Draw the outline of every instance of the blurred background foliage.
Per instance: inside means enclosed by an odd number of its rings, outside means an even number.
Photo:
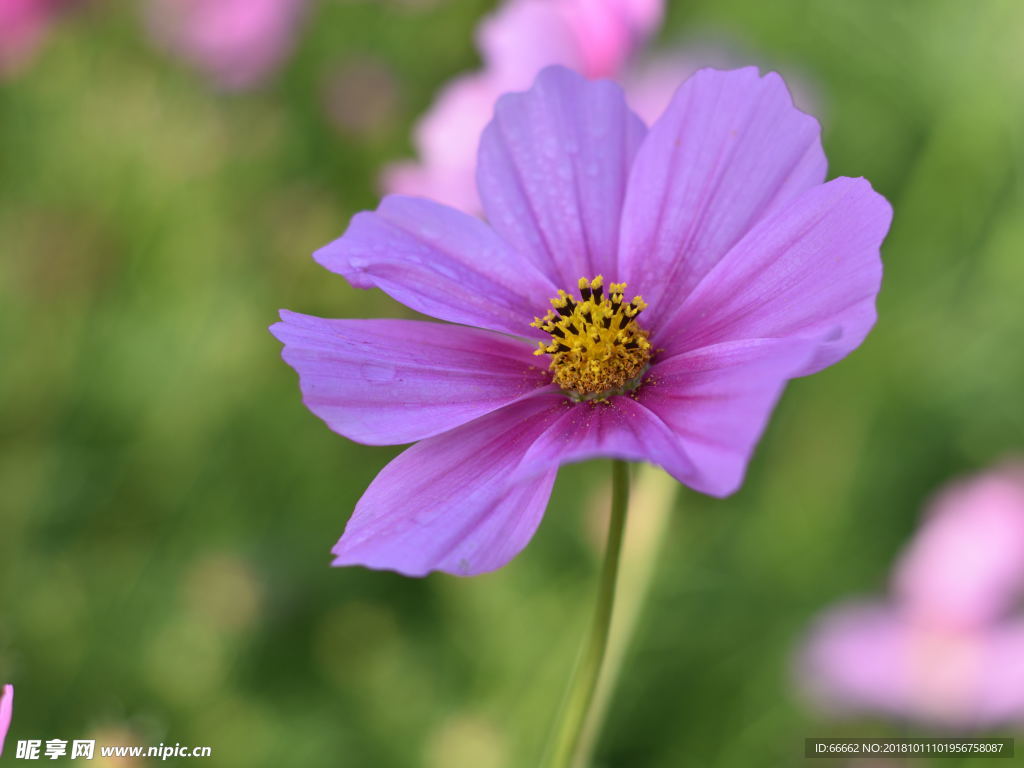
[[[411,154],[410,126],[449,77],[478,65],[471,32],[491,1],[322,0],[312,4],[293,56],[269,84],[249,93],[224,94],[150,44],[136,4],[97,1],[62,21],[27,72],[0,85],[0,673],[18,689],[12,738],[100,738],[112,743],[211,744],[216,766],[515,767],[535,763],[591,608],[608,469],[600,464],[567,468],[537,538],[509,568],[473,580],[330,569],[328,554],[358,496],[396,450],[356,446],[330,432],[301,406],[295,378],[266,329],[280,306],[323,316],[397,316],[406,311],[379,293],[357,291],[311,262],[310,251],[339,235],[353,212],[376,205],[378,167]],[[791,654],[812,616],[836,599],[883,590],[890,562],[911,533],[925,499],[944,481],[1024,449],[1024,221],[1021,190],[1024,5],[1014,0],[815,1],[681,0],[670,4],[659,48],[706,39],[732,46],[738,57],[802,82],[822,122],[831,175],[866,175],[895,206],[878,326],[863,348],[836,368],[790,385],[738,495],[723,501],[680,493],[596,751],[599,766],[778,766],[801,764],[804,736],[916,733],[875,722],[830,725],[802,707],[789,678]]]

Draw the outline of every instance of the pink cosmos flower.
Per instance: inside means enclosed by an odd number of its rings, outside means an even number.
[[[0,695],[0,755],[2,757],[5,739],[11,723],[13,712],[14,689],[12,685],[8,684],[3,686],[2,695]]]
[[[377,287],[413,309],[451,324],[401,320],[327,320],[285,311],[271,330],[284,344],[283,358],[298,371],[305,404],[342,436],[373,446],[417,442],[383,469],[365,493],[334,552],[334,565],[358,564],[420,576],[434,569],[468,576],[499,568],[523,548],[540,523],[559,464],[601,456],[657,463],[681,482],[718,497],[737,490],[752,451],[787,380],[829,367],[859,345],[873,324],[882,268],[878,250],[890,224],[891,208],[863,179],[839,178],[827,183],[817,121],[795,109],[781,77],[751,68],[727,72],[703,69],[686,82],[650,130],[627,106],[621,89],[610,81],[589,81],[564,67],[545,68],[528,92],[502,96],[480,142],[478,185],[488,222],[422,198],[387,196],[376,211],[357,214],[342,237],[314,254],[317,261],[361,288]]]
[[[18,71],[32,56],[42,42],[49,27],[61,6],[68,4],[69,0],[1,0],[0,5],[0,77]]]
[[[590,78],[613,78],[629,84],[627,94],[634,109],[649,122],[661,112],[688,69],[676,69],[666,76],[667,66],[635,71],[626,66],[660,24],[663,12],[663,0],[510,0],[480,24],[476,39],[485,65],[481,71],[457,78],[442,90],[436,101],[414,130],[414,142],[421,162],[404,162],[387,167],[381,181],[388,192],[426,196],[475,214],[482,210],[474,178],[478,140],[493,111],[494,103],[502,93],[527,89],[542,67],[562,64]]]
[[[927,520],[895,568],[892,601],[844,604],[827,613],[818,623],[803,654],[800,671],[813,698],[834,710],[869,710],[946,728],[985,728],[1013,721],[1024,722],[1024,617],[1004,618],[1024,589],[1024,475],[1018,469],[1002,469],[951,487],[938,497]]]
[[[305,0],[152,0],[150,22],[154,35],[161,43],[207,75],[220,87],[231,90],[253,87],[263,81],[278,68],[291,51]]]

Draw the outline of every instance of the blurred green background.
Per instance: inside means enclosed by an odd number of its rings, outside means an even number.
[[[360,569],[329,569],[329,553],[361,491],[398,449],[359,447],[334,434],[302,407],[294,376],[266,329],[281,306],[321,316],[396,316],[407,312],[379,293],[357,291],[311,262],[310,251],[339,235],[352,213],[376,204],[379,166],[410,155],[410,126],[450,76],[478,66],[471,31],[493,2],[314,1],[294,55],[265,88],[226,95],[150,44],[134,3],[97,2],[60,24],[29,70],[0,89],[0,680],[16,683],[17,701],[6,761],[19,738],[104,738],[110,743],[212,745],[217,766],[397,766],[513,768],[535,764],[592,606],[607,466],[567,467],[537,538],[507,569],[468,581],[438,574],[419,581]],[[804,736],[904,733],[879,722],[829,724],[802,708],[789,676],[792,651],[813,616],[837,599],[884,590],[889,564],[913,530],[925,499],[945,480],[1024,449],[1024,213],[1021,190],[1024,5],[1014,0],[825,1],[697,0],[671,3],[658,48],[705,37],[732,42],[740,58],[804,82],[823,121],[831,175],[867,176],[895,207],[877,328],[860,351],[834,369],[790,385],[738,495],[723,501],[680,493],[597,748],[599,766],[776,766],[801,764]],[[325,104],[344,105],[332,121]]]

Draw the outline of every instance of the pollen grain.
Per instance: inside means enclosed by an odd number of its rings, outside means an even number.
[[[602,401],[613,395],[625,394],[636,388],[649,365],[652,351],[647,331],[637,326],[636,317],[648,306],[639,295],[626,303],[624,296],[626,283],[611,283],[605,295],[603,276],[599,275],[593,279],[581,278],[578,283],[579,297],[573,296],[562,290],[551,301],[552,309],[543,317],[535,318],[531,326],[540,329],[552,337],[549,343],[540,342],[534,354],[552,356],[549,366],[554,382],[575,401]]]

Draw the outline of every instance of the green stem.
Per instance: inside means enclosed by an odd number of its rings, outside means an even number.
[[[606,649],[611,621],[626,514],[629,485],[628,464],[620,460],[612,460],[612,502],[605,556],[601,572],[595,613],[587,640],[574,672],[544,764],[548,768],[568,768],[580,743],[580,735],[593,699]]]

